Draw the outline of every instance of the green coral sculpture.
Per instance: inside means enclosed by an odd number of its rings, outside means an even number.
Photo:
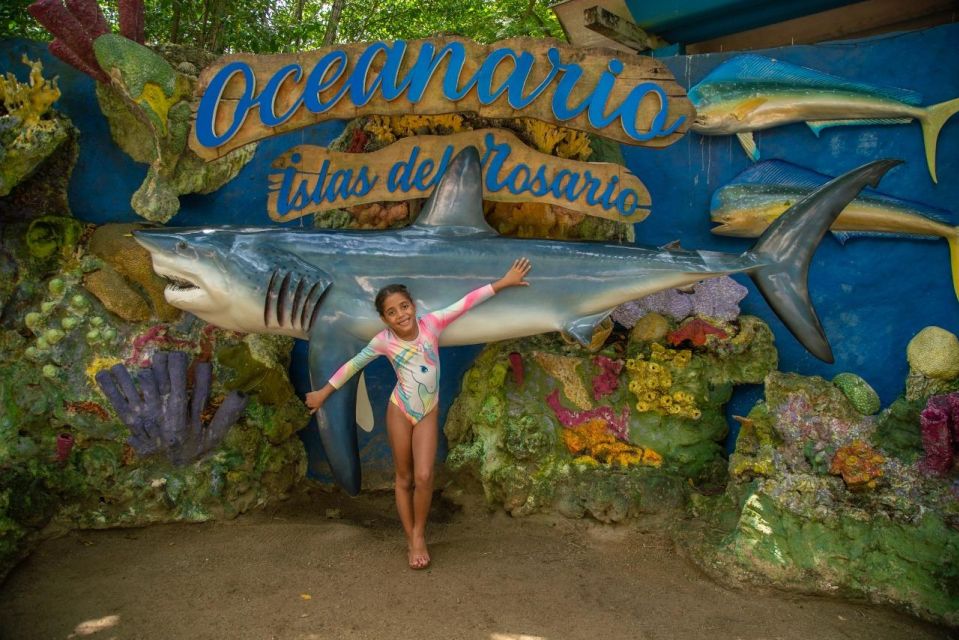
[[[211,193],[234,178],[242,167],[254,156],[256,144],[247,145],[209,163],[200,159],[187,145],[192,119],[191,101],[197,79],[175,69],[169,62],[149,48],[119,35],[105,34],[95,40],[93,46],[99,65],[110,74],[111,84],[97,84],[97,95],[102,111],[108,120],[114,141],[136,161],[149,164],[147,176],[132,198],[131,205],[140,216],[155,222],[166,222],[179,211],[179,196],[190,193]]]

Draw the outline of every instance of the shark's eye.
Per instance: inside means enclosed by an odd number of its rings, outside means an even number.
[[[184,240],[179,240],[174,246],[175,253],[188,258],[197,259],[197,252],[189,243]]]
[[[421,365],[420,367],[421,373],[427,373],[429,370],[427,366]]]

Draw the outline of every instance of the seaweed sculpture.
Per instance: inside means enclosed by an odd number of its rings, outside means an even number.
[[[199,458],[217,446],[245,409],[248,399],[244,394],[234,391],[227,395],[208,424],[202,425],[202,414],[208,400],[212,381],[212,365],[208,362],[195,363],[192,399],[188,394],[188,355],[184,352],[156,352],[151,366],[140,370],[138,375],[139,391],[125,366],[117,365],[96,375],[97,383],[131,433],[128,442],[139,455],[146,456],[163,452],[174,465],[182,466]]]

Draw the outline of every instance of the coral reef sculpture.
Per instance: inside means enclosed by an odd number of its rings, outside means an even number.
[[[27,83],[20,83],[11,72],[0,78],[0,197],[6,196],[19,184],[27,178],[71,136],[73,129],[69,121],[53,112],[51,108],[61,95],[55,79],[51,81],[44,79],[42,63],[38,61],[32,62],[24,55],[21,61],[31,69]]]
[[[563,430],[562,439],[568,450],[576,457],[573,462],[577,464],[596,465],[603,464],[622,467],[640,465],[660,467],[662,463],[662,457],[651,449],[633,445],[616,438],[612,435],[606,421],[600,418],[592,418],[574,427],[568,427]]]
[[[572,428],[585,422],[600,419],[612,435],[624,441],[628,439],[629,415],[629,408],[624,406],[619,415],[610,407],[603,406],[581,411],[574,411],[567,409],[559,402],[559,390],[555,390],[546,397],[546,401],[562,425],[566,428]]]
[[[732,321],[739,317],[740,311],[739,304],[745,296],[748,290],[727,276],[696,283],[691,293],[675,289],[661,291],[641,299],[623,304],[613,310],[612,319],[628,328],[632,328],[639,319],[650,313],[655,313],[679,321],[693,315],[706,317],[724,321]]]
[[[673,346],[678,346],[686,342],[696,347],[703,347],[711,337],[717,338],[722,341],[730,336],[726,331],[710,322],[699,317],[693,317],[686,321],[676,330],[668,333],[666,337],[667,342]]]
[[[237,422],[246,406],[247,396],[238,392],[230,392],[222,402],[208,425],[203,426],[201,418],[208,400],[212,378],[212,365],[208,362],[196,362],[192,398],[187,395],[187,373],[188,357],[185,352],[159,352],[154,355],[152,366],[141,370],[138,375],[139,391],[125,366],[117,365],[96,375],[97,383],[131,433],[128,443],[142,456],[163,452],[174,465],[182,466],[201,457],[218,445],[232,425]]]
[[[580,375],[579,370],[582,361],[577,358],[537,351],[532,354],[535,361],[555,379],[559,381],[563,388],[564,395],[580,409],[585,410],[592,408],[592,402]]]

